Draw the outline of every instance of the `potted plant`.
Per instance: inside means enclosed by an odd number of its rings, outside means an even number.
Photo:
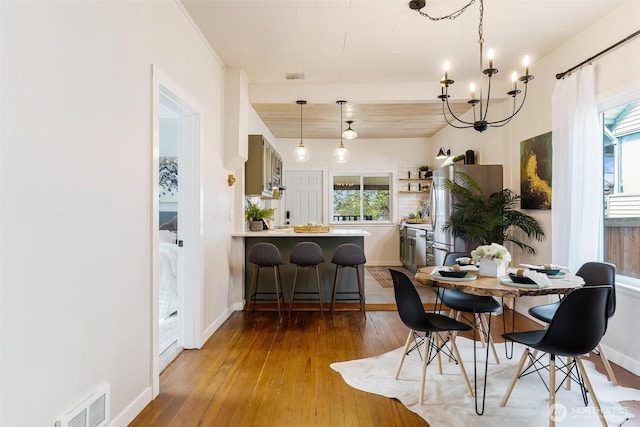
[[[514,209],[514,205],[520,200],[520,196],[507,189],[487,196],[478,185],[467,173],[457,172],[453,180],[445,179],[444,186],[454,197],[454,203],[453,212],[449,220],[444,224],[443,229],[451,232],[454,236],[479,245],[488,245],[495,243],[502,245],[506,241],[512,242],[528,254],[535,254],[535,248],[519,240],[514,232],[518,230],[528,237],[532,237],[539,241],[544,240],[545,234],[539,222],[534,218],[520,211]]]
[[[425,178],[427,177],[427,173],[429,170],[429,166],[427,165],[422,165],[420,166],[419,167],[419,178]]]
[[[263,230],[264,220],[272,220],[274,216],[275,209],[271,208],[263,208],[257,203],[259,202],[254,203],[247,199],[247,204],[245,208],[245,216],[249,223],[249,229],[252,231],[259,231]]]

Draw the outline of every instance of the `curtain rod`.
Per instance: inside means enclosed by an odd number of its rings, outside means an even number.
[[[636,37],[640,34],[640,30],[637,31],[621,40],[605,49],[589,58],[577,65],[571,68],[564,72],[556,74],[556,79],[560,79],[564,77],[564,76],[586,64],[603,55],[614,49],[620,45],[627,42]]]

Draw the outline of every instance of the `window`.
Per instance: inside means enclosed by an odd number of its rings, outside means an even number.
[[[603,115],[604,185],[604,203],[605,261],[615,264],[619,275],[640,279],[640,259],[637,255],[640,251],[640,243],[636,238],[640,230],[640,169],[637,162],[640,157],[640,100],[605,111]]]
[[[347,221],[356,222],[389,222],[391,218],[390,209],[390,191],[391,174],[351,174],[347,175],[334,175],[332,181],[332,222],[343,222]]]

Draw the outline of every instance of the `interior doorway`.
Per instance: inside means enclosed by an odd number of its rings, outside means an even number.
[[[152,118],[153,122],[152,179],[152,261],[152,345],[151,352],[153,398],[159,394],[159,373],[184,348],[199,348],[201,344],[202,278],[202,241],[200,233],[202,229],[200,162],[200,143],[203,108],[185,91],[154,66],[153,71],[153,85]]]

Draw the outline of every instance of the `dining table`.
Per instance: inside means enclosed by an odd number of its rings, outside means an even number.
[[[482,276],[476,271],[469,271],[466,276],[459,278],[442,276],[438,273],[441,267],[422,267],[416,272],[414,279],[420,284],[439,287],[447,289],[456,289],[474,296],[487,296],[501,298],[504,306],[504,298],[513,298],[513,305],[511,323],[511,332],[515,328],[515,303],[518,298],[529,296],[564,295],[584,285],[584,280],[580,277],[567,272],[555,276],[548,276],[550,284],[546,286],[541,286],[537,284],[524,284],[512,282],[508,275],[497,277]],[[483,415],[485,408],[485,400],[489,354],[489,343],[485,347],[484,370],[481,387],[481,395],[479,395],[477,364],[478,360],[476,347],[474,344],[474,388],[475,410],[478,415]],[[487,334],[491,334],[491,320],[493,316],[489,316],[487,330]],[[507,332],[504,313],[502,317],[504,331]],[[476,328],[473,328],[473,340],[477,342]],[[505,341],[505,353],[508,358],[512,357],[507,350],[507,345]],[[476,313],[473,313],[475,319]]]

